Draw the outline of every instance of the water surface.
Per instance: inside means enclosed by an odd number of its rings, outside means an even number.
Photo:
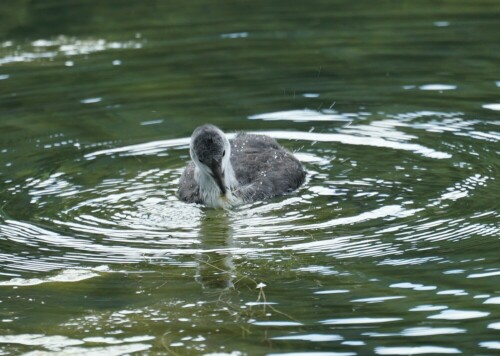
[[[500,273],[498,156],[500,96],[499,55],[500,7],[497,1],[415,1],[211,2],[194,1],[184,5],[155,1],[130,2],[85,0],[77,3],[60,1],[9,2],[0,6],[0,354],[143,354],[322,355],[495,354],[500,349],[499,286]],[[241,130],[268,134],[297,155],[308,171],[306,184],[290,195],[225,212],[182,203],[175,196],[178,180],[189,158],[189,136],[195,127],[209,121],[231,134]]]

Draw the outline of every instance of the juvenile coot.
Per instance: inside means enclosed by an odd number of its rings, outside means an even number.
[[[235,138],[229,141],[221,130],[215,126],[207,124],[196,128],[191,137],[190,148],[190,155],[192,160],[185,169],[181,177],[178,192],[179,198],[186,202],[203,204],[210,207],[230,208],[237,205],[266,199],[292,191],[300,186],[304,181],[306,173],[301,163],[288,151],[282,147],[272,138],[268,136],[243,133],[239,133]]]

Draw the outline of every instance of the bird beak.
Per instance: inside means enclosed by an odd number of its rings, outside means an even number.
[[[211,174],[221,191],[221,195],[225,195],[226,193],[226,189],[224,177],[224,173],[222,170],[221,166],[221,162],[217,161],[218,160],[213,159],[211,163],[210,168],[212,172],[212,174]]]

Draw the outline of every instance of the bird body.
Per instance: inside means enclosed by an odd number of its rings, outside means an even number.
[[[278,196],[294,190],[302,184],[305,178],[305,171],[299,161],[288,151],[282,147],[270,136],[240,133],[230,142],[221,130],[212,125],[204,125],[199,127],[193,132],[190,145],[190,153],[192,160],[185,169],[180,180],[178,192],[179,198],[185,202],[203,204],[210,207],[230,208],[239,205]]]

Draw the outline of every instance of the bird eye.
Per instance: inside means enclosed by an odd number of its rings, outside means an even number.
[[[225,155],[226,151],[224,150],[222,154],[223,158]]]

